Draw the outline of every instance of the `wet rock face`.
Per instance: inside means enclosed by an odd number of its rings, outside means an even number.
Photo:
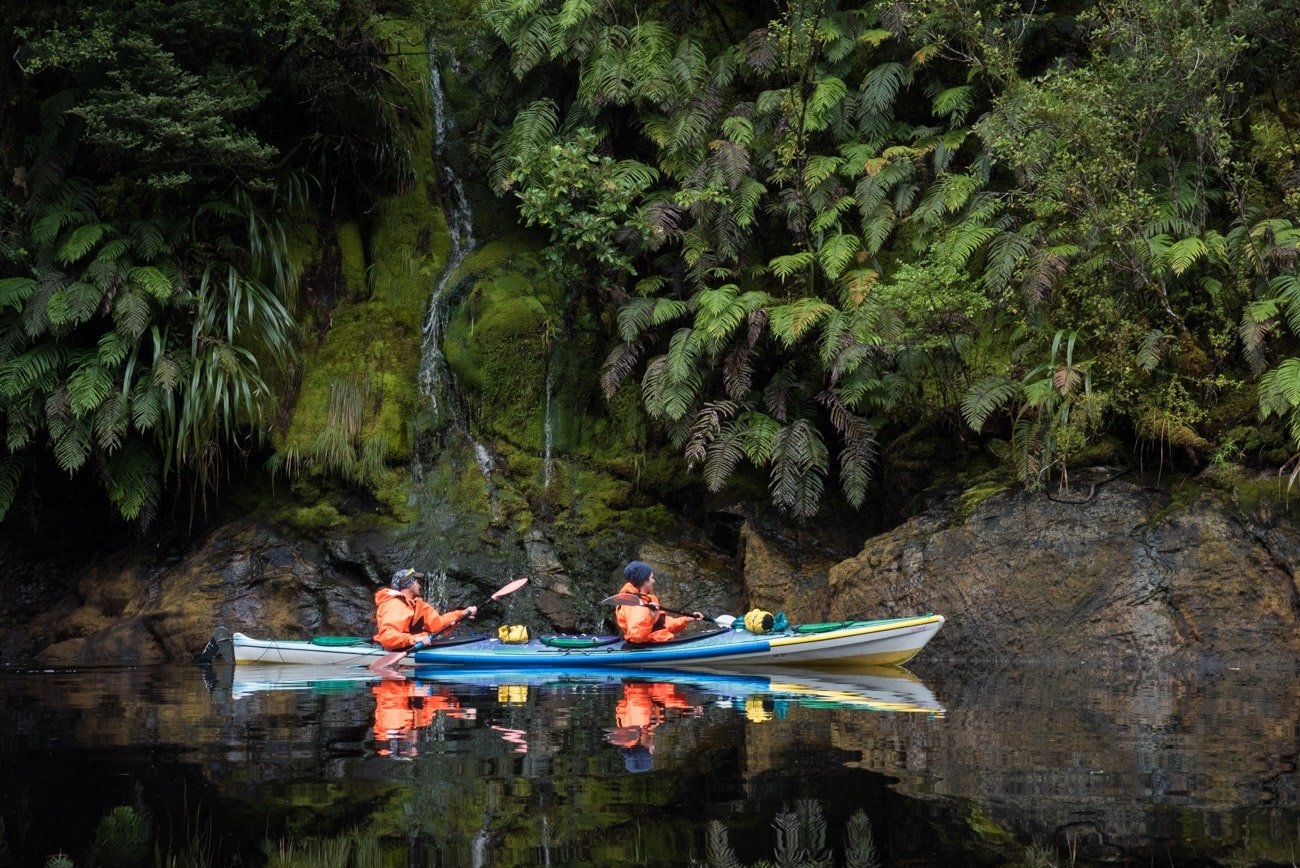
[[[47,581],[41,610],[25,614],[19,589],[27,583],[12,584],[0,598],[0,618],[10,639],[2,647],[5,662],[34,659],[46,664],[143,663],[190,659],[204,645],[218,624],[259,637],[304,638],[315,634],[369,635],[373,633],[373,590],[380,581],[358,576],[355,569],[336,569],[329,554],[315,545],[286,539],[264,525],[246,521],[222,527],[182,555],[156,558],[144,547],[131,547],[82,567],[65,565],[61,581]]]
[[[803,622],[818,621],[826,615],[829,603],[828,576],[837,559],[828,551],[824,540],[817,539],[810,534],[758,525],[748,520],[741,529],[740,553],[743,560],[746,610],[756,608],[774,612],[786,610],[793,618]]]
[[[1103,485],[1087,503],[1061,503],[1040,494],[1010,491],[984,500],[966,519],[931,513],[870,541],[858,555],[833,567],[828,578],[832,617],[890,617],[929,612],[943,613],[949,621],[925,653],[991,661],[1075,659],[1101,665],[1218,665],[1243,660],[1293,662],[1300,657],[1300,597],[1296,586],[1297,533],[1285,523],[1265,524],[1242,514],[1206,491],[1181,504],[1125,478]]]

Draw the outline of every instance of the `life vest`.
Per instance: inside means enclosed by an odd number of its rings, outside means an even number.
[[[681,633],[693,620],[689,617],[677,617],[643,606],[617,606],[616,611],[616,619],[620,632],[627,641],[642,643],[667,641]],[[631,593],[646,602],[658,606],[659,602],[657,595],[641,593],[631,582],[625,584],[619,594]]]
[[[467,610],[456,610],[442,615],[422,598],[411,599],[399,591],[389,588],[382,588],[375,592],[377,631],[372,639],[389,651],[405,649],[451,627],[467,614]]]

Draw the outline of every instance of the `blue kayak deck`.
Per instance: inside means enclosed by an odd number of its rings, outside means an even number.
[[[436,648],[419,651],[414,656],[415,664],[422,666],[477,666],[548,667],[568,665],[601,667],[627,665],[642,666],[664,663],[722,660],[764,659],[770,655],[774,646],[841,641],[854,636],[861,636],[864,643],[872,641],[867,635],[889,631],[893,627],[905,627],[928,621],[932,616],[851,622],[841,628],[815,634],[800,633],[793,629],[773,634],[753,634],[743,630],[731,630],[705,635],[693,641],[678,641],[661,645],[634,645],[622,641],[597,647],[571,648],[556,647],[534,640],[524,643],[506,643],[493,639],[450,648]]]

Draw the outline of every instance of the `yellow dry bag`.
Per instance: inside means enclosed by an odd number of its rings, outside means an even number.
[[[524,643],[529,641],[529,634],[526,625],[504,625],[499,628],[498,632],[499,640],[503,643]]]
[[[771,632],[774,622],[774,616],[769,612],[758,609],[752,609],[744,616],[744,627],[749,633],[760,634]]]

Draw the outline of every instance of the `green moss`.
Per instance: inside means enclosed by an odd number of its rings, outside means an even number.
[[[366,239],[357,223],[342,223],[336,237],[347,299],[328,314],[329,327],[317,344],[304,353],[300,386],[287,428],[276,437],[276,448],[287,465],[314,467],[363,479],[384,491],[383,498],[393,509],[402,510],[406,498],[390,482],[375,478],[374,472],[353,472],[368,444],[371,458],[399,466],[410,460],[413,448],[412,420],[421,403],[418,387],[423,314],[434,283],[448,259],[450,244],[445,218],[435,199],[435,170],[432,158],[432,120],[428,103],[429,80],[421,25],[404,19],[376,18],[369,23],[373,34],[389,49],[390,97],[399,104],[410,106],[412,122],[405,129],[413,159],[413,176],[403,190],[380,202]],[[350,419],[354,437],[340,439],[341,415]]]
[[[287,518],[292,525],[304,531],[317,531],[339,526],[344,523],[344,519],[333,505],[328,503],[318,503],[312,506],[300,508],[292,511]]]
[[[360,226],[354,222],[346,222],[338,226],[335,234],[340,256],[342,279],[349,299],[356,300],[364,299],[368,293],[366,278],[366,260],[363,240]]]
[[[543,448],[547,368],[563,305],[561,290],[550,280],[530,243],[517,238],[491,243],[465,261],[459,279],[472,285],[449,323],[442,350],[460,388],[478,418],[480,428],[492,436],[537,453]]]
[[[999,480],[985,482],[964,490],[961,495],[962,511],[963,520],[970,517],[982,502],[995,495],[1004,492],[1009,488],[1009,484],[1004,481]]]

